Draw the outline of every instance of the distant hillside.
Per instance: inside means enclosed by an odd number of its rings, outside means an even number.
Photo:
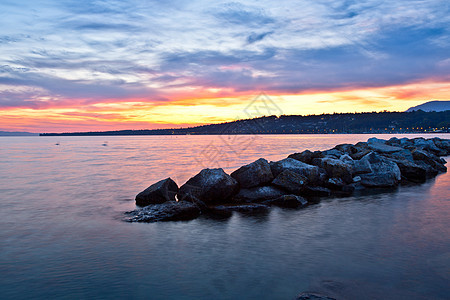
[[[434,111],[439,112],[443,111],[450,110],[450,101],[430,101],[414,107],[409,108],[406,112],[410,112],[414,111],[421,110],[428,112]]]
[[[450,110],[442,112],[425,112],[420,110],[412,112],[387,112],[326,114],[305,116],[292,115],[272,116],[243,120],[239,120],[226,123],[206,125],[188,128],[168,129],[142,130],[129,130],[98,132],[59,133],[52,133],[40,134],[46,136],[53,135],[74,136],[72,135],[83,136],[87,135],[94,136],[117,135],[185,135],[190,134],[194,135],[223,134],[312,134],[335,133],[411,133],[415,132],[419,133],[426,132],[450,132]]]
[[[0,131],[0,136],[35,136],[39,135],[37,133],[23,132],[14,132],[4,131]]]

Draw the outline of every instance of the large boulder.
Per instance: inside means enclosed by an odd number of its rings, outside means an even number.
[[[370,152],[360,160],[369,162],[371,167],[373,171],[370,173],[362,174],[358,175],[361,177],[361,184],[367,187],[392,187],[397,185],[401,179],[401,173],[399,168],[396,163],[374,152]]]
[[[340,160],[347,164],[351,166],[352,170],[352,175],[354,176],[360,174],[369,173],[373,171],[370,166],[370,162],[363,160],[364,161],[359,160],[355,160],[351,158],[352,157],[347,154],[340,156]]]
[[[270,162],[272,173],[276,178],[283,170],[289,170],[298,174],[305,176],[309,182],[314,183],[318,181],[320,177],[319,167],[310,165],[294,159],[292,158],[286,158],[276,162]]]
[[[178,187],[176,183],[170,178],[166,178],[166,179],[158,181],[158,182],[150,186],[146,189],[138,194],[135,199],[137,206],[146,206],[152,204],[160,204],[169,201],[176,201],[175,196],[178,191]]]
[[[447,171],[446,167],[439,157],[435,155],[424,150],[416,149],[412,152],[412,155],[416,164],[420,161],[428,165],[432,168],[437,170],[437,171],[442,173]]]
[[[220,167],[216,169],[204,169],[196,175],[188,180],[185,184],[180,187],[177,199],[182,200],[189,195],[194,196],[207,204],[218,204],[230,201],[233,196],[237,193],[239,186],[237,181],[229,175],[224,172]]]
[[[168,221],[172,221],[191,220],[197,218],[200,214],[200,209],[194,204],[190,202],[184,201],[177,202],[175,201],[170,201],[160,204],[152,204],[142,208],[126,213],[129,217],[125,221],[132,222],[147,222]]]
[[[273,180],[273,175],[269,163],[264,158],[260,158],[254,162],[243,166],[238,169],[230,175],[239,182],[241,188],[249,188],[257,186],[266,184]]]
[[[341,178],[343,180],[348,183],[352,182],[352,166],[349,164],[339,159],[330,158],[326,157],[324,158],[314,159],[312,163],[317,166],[324,169],[329,177]]]
[[[304,186],[308,183],[308,179],[304,176],[287,169],[281,172],[272,182],[272,184],[291,193],[296,194],[298,195],[301,191]]]
[[[313,197],[324,197],[332,195],[330,189],[324,187],[318,186],[306,186],[302,191],[302,196]]]
[[[441,139],[436,137],[432,139],[434,143],[441,151],[442,152],[438,154],[442,156],[450,155],[450,140],[448,139]]]
[[[262,204],[272,205],[285,208],[296,208],[304,206],[305,206],[309,203],[302,197],[297,195],[284,195],[275,199],[267,200],[261,203],[264,203]]]
[[[403,148],[395,146],[388,145],[385,140],[374,138],[370,138],[368,141],[368,148],[379,153],[392,153],[400,151],[404,150],[403,149]]]
[[[256,187],[248,189],[240,189],[239,193],[234,196],[233,201],[236,202],[261,202],[263,201],[277,198],[285,194],[285,192],[275,187],[269,186],[262,186],[260,187]]]
[[[441,149],[436,146],[434,142],[434,140],[430,139],[419,138],[415,138],[414,140],[413,138],[414,146],[416,146],[418,148],[424,149],[424,150],[433,152],[438,153],[442,152],[441,151]]]
[[[406,159],[402,159],[404,160],[394,160],[397,164],[401,172],[402,177],[403,177],[407,180],[414,182],[424,182],[427,178],[428,176],[427,172],[427,168],[422,165],[418,164]]]

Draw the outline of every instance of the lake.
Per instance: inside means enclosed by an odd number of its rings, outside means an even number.
[[[403,186],[391,192],[343,198],[330,198],[300,210],[274,208],[266,215],[248,216],[237,213],[227,220],[214,220],[203,217],[187,222],[168,222],[144,224],[123,222],[124,212],[135,209],[134,196],[156,181],[170,176],[180,185],[204,167],[221,167],[230,172],[261,157],[271,160],[279,160],[292,153],[306,150],[325,150],[341,143],[356,143],[374,136],[387,139],[393,136],[410,138],[420,135],[360,135],[161,136],[67,137],[0,137],[0,271],[0,294],[2,299],[94,298],[161,299],[292,299],[301,291],[316,291],[342,299],[448,299],[450,292],[450,172],[419,185]],[[450,138],[450,134],[424,136]]]

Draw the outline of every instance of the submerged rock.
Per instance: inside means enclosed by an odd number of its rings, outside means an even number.
[[[144,206],[152,204],[160,204],[169,201],[175,201],[175,196],[178,191],[178,187],[176,183],[170,178],[165,179],[157,182],[138,194],[135,199],[137,206]]]
[[[188,195],[192,195],[207,204],[218,204],[230,201],[233,196],[237,193],[239,187],[237,181],[229,175],[224,172],[220,167],[216,169],[204,169],[199,173],[187,181],[184,185],[179,188],[178,199],[181,200]]]
[[[253,214],[266,213],[269,211],[269,206],[265,205],[266,204],[254,203],[250,203],[252,204],[232,205],[224,205],[216,206],[214,209],[215,212],[224,214],[235,211],[237,212],[249,214]]]
[[[129,217],[125,221],[132,222],[147,222],[168,221],[172,221],[191,220],[197,218],[200,214],[200,210],[198,206],[190,202],[184,201],[177,202],[175,201],[170,201],[160,204],[151,204],[145,207],[126,213]]]
[[[268,186],[264,186],[262,187],[256,187],[248,189],[241,189],[238,194],[234,195],[234,202],[261,202],[263,201],[278,198],[286,193],[276,187]]]
[[[315,293],[305,292],[300,294],[294,299],[299,300],[338,300],[321,294]]]
[[[305,206],[309,203],[302,197],[297,195],[283,195],[278,198],[270,200],[265,200],[267,201],[262,202],[263,204],[272,205],[285,208],[296,208],[304,206]]]
[[[230,175],[239,182],[241,188],[249,188],[259,186],[268,183],[272,181],[274,177],[271,171],[270,165],[264,158],[260,158],[254,162],[243,166],[238,169]]]

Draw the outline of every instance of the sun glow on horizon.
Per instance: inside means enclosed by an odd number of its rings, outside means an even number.
[[[232,91],[227,91],[224,97],[211,97],[213,93],[222,93],[219,89],[212,91],[200,92],[198,96],[191,92],[183,98],[177,93],[172,101],[154,101],[136,98],[110,101],[106,99],[102,102],[95,103],[90,105],[84,104],[76,105],[77,100],[71,100],[61,107],[23,108],[13,108],[0,110],[0,130],[42,132],[95,131],[131,129],[143,129],[174,128],[232,121],[238,119],[250,118],[243,112],[245,108],[259,92],[245,93],[237,93],[234,97],[230,95]],[[311,91],[298,94],[289,94],[265,91],[272,101],[277,104],[284,115],[303,115],[329,113],[362,112],[379,111],[403,111],[413,106],[432,100],[441,100],[450,99],[450,82],[444,82],[425,81],[402,85],[367,88],[352,88],[335,91]]]

